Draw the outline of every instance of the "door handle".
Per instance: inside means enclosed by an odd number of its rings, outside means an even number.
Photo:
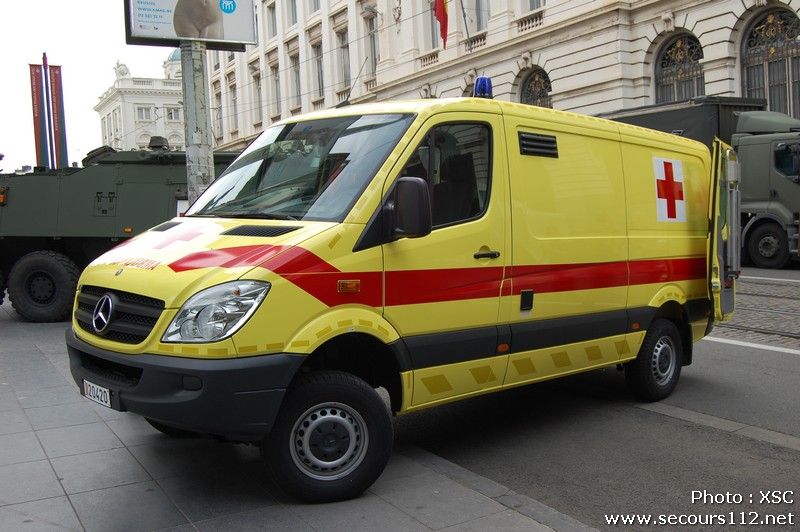
[[[473,254],[474,259],[480,259],[484,258],[495,259],[500,257],[500,251],[480,251]]]

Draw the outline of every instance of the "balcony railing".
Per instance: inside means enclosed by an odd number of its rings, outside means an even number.
[[[517,20],[517,29],[518,33],[523,33],[532,30],[541,26],[543,21],[543,15],[544,9],[542,8],[536,11],[535,11],[524,17]]]
[[[482,32],[482,33],[472,36],[464,41],[465,50],[466,54],[471,52],[486,45],[487,39],[487,32]]]
[[[439,60],[439,50],[435,50],[431,52],[424,55],[419,58],[420,66],[421,68],[425,68],[437,64]]]
[[[373,77],[364,80],[364,84],[366,92],[371,92],[375,90],[377,83],[376,79],[377,78]]]

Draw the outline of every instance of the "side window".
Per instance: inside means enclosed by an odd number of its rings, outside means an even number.
[[[488,203],[491,177],[491,128],[486,124],[465,123],[440,125],[431,130],[417,148],[400,175],[420,177],[428,181],[432,204],[432,219],[434,228],[454,224],[479,217],[485,210]]]
[[[785,144],[781,143],[776,148],[774,158],[775,168],[784,175],[789,176],[798,176],[800,173],[800,144]]]

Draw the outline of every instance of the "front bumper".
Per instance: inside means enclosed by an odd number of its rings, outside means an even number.
[[[122,355],[92,346],[78,338],[70,328],[65,334],[72,376],[82,391],[84,379],[109,389],[111,405],[115,410],[132,412],[175,427],[237,440],[252,441],[261,439],[268,433],[274,422],[287,387],[305,359],[304,355],[278,354],[219,360],[192,359],[160,355]]]

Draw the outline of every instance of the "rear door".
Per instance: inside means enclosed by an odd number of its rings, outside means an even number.
[[[708,258],[709,288],[714,308],[714,320],[719,321],[727,321],[732,315],[734,308],[735,281],[740,272],[740,244],[739,181],[740,171],[735,151],[728,145],[715,138],[712,151],[712,164],[713,168],[709,198],[709,216],[711,221]]]

